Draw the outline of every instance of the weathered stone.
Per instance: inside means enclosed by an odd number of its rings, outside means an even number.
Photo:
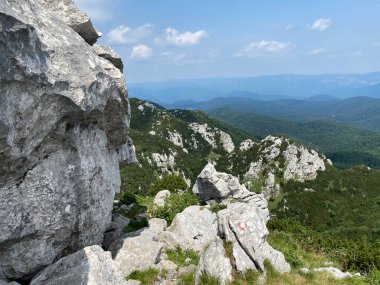
[[[225,285],[232,280],[232,267],[229,258],[225,256],[225,251],[223,246],[223,242],[218,238],[216,240],[212,241],[205,251],[201,256],[197,271],[195,280],[196,280],[195,284],[199,284],[199,279],[202,274],[205,274],[209,276],[212,276],[218,279],[221,285]]]
[[[0,285],[20,285],[20,284],[16,282],[12,282],[8,283],[8,282],[1,280],[0,281]]]
[[[321,268],[317,268],[313,270],[316,272],[326,272],[334,276],[334,278],[338,279],[351,278],[354,276],[351,273],[347,272],[343,272],[340,270],[336,268],[332,267],[323,267]]]
[[[130,221],[129,219],[123,216],[119,215],[113,215],[112,217],[112,221],[109,227],[105,233],[104,236],[103,244],[103,248],[108,249],[111,244],[115,241],[121,237],[124,228],[127,227]]]
[[[244,141],[240,144],[239,150],[242,151],[246,151],[252,148],[254,148],[252,147],[258,144],[256,143],[250,139],[248,139]]]
[[[129,285],[140,285],[141,283],[141,282],[137,280],[133,280],[131,279],[127,281],[126,284]]]
[[[155,266],[160,260],[160,254],[164,244],[156,241],[156,237],[164,230],[167,224],[165,220],[158,219],[154,219],[149,222],[150,227],[126,235],[126,236],[111,244],[110,249],[113,255],[114,259],[123,275],[127,276],[134,271],[143,271]]]
[[[109,61],[117,68],[122,72],[123,72],[123,63],[121,58],[109,47],[105,45],[99,45],[95,44],[93,47],[95,51],[100,57],[104,58]]]
[[[255,162],[251,162],[249,169],[245,175],[244,176],[245,179],[259,179],[259,176],[263,163],[261,158],[259,161]]]
[[[302,181],[315,179],[317,177],[318,171],[323,171],[326,169],[325,162],[325,157],[320,157],[318,153],[313,150],[309,151],[302,146],[299,147],[293,144],[289,145],[284,154],[286,161],[287,166],[283,176],[287,180],[294,179],[292,180]]]
[[[271,198],[275,198],[279,195],[280,191],[281,188],[279,184],[277,184],[275,179],[275,175],[274,173],[270,171],[267,175],[267,177],[264,184],[262,188],[262,192],[266,199],[268,200]]]
[[[238,270],[256,269],[264,273],[264,261],[268,260],[278,272],[290,272],[290,266],[286,262],[283,254],[273,249],[267,242],[267,238],[269,233],[265,225],[269,219],[269,213],[263,200],[265,200],[262,196],[258,195],[251,200],[243,203],[239,202],[229,204],[227,208],[218,212],[218,219],[220,236],[233,243],[233,254],[235,258]],[[248,268],[253,265],[255,267]]]
[[[165,243],[167,247],[174,247],[178,245],[183,249],[192,249],[198,251],[202,251],[206,245],[217,237],[217,220],[216,215],[204,207],[196,206],[190,206],[180,213],[176,215],[170,227],[168,228],[158,236],[158,240]]]
[[[169,190],[161,190],[163,191],[158,192],[155,197],[153,202],[154,204],[155,205],[159,207],[165,205],[165,202],[166,200],[171,194]]]
[[[97,32],[93,26],[91,21],[89,17],[82,11],[78,9],[72,0],[38,0],[45,8],[51,12],[58,18],[62,21],[69,26],[81,36],[88,44],[93,45],[101,35],[101,33]]]
[[[193,193],[198,194],[202,202],[206,202],[210,200],[215,200],[219,202],[229,198],[243,198],[252,194],[242,185],[240,185],[239,179],[229,174],[217,172],[213,164],[212,163],[208,163],[199,176],[198,176],[193,188]]]
[[[106,284],[113,285],[126,285],[127,283],[121,273],[118,269],[109,252],[105,252],[98,246],[91,246],[63,258],[46,268],[31,280],[31,285],[62,285],[73,284],[102,285]]]
[[[128,158],[122,149],[128,146],[129,107],[123,74],[107,61],[97,56],[91,47],[82,40],[79,35],[41,5],[39,1],[23,0],[0,1],[0,205],[0,267],[6,278],[13,280],[28,281],[33,274],[56,261],[59,257],[67,255],[90,245],[102,243],[103,235],[110,223],[114,197],[120,188],[119,162]]]

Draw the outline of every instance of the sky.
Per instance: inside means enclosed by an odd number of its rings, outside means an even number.
[[[124,60],[126,79],[128,83],[177,79],[223,77],[244,77],[288,73],[297,74],[360,73],[380,71],[380,0],[321,0],[317,1],[295,0],[113,0],[74,0],[91,18],[95,27],[104,34],[97,43],[110,45]]]

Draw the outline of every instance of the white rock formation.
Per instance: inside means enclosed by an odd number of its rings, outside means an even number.
[[[215,277],[219,279],[219,284],[223,285],[227,284],[232,281],[232,268],[230,260],[226,255],[222,240],[218,237],[216,240],[212,241],[204,252],[201,256],[198,267],[195,279],[195,284],[199,284],[199,279],[202,274]]]
[[[248,139],[244,141],[240,144],[239,149],[241,151],[246,151],[250,149],[254,146],[258,144],[256,143],[250,139]]]
[[[170,227],[169,227],[163,232],[158,235],[158,240],[166,244],[166,247],[174,247],[178,245],[183,249],[192,249],[200,252],[212,241],[217,237],[217,221],[216,214],[210,212],[207,208],[199,206],[190,206],[180,213],[176,215]]]
[[[178,155],[174,152],[175,153],[168,153],[170,154],[163,153],[165,154],[156,153],[152,153],[152,160],[155,165],[159,168],[161,172],[167,172],[169,168],[174,167],[175,165],[175,156]]]
[[[51,12],[58,18],[69,26],[81,36],[88,44],[93,45],[101,35],[101,33],[97,32],[93,26],[89,17],[83,12],[76,7],[73,0],[58,1],[56,0],[38,0],[45,8]]]
[[[166,199],[171,195],[171,192],[168,190],[162,190],[157,193],[154,199],[153,204],[159,207],[164,206],[165,204]]]
[[[244,176],[245,179],[259,179],[259,175],[263,165],[262,159],[258,160],[260,161],[252,162],[250,164],[249,169],[247,172]]]
[[[173,143],[173,144],[182,148],[183,148],[183,140],[181,135],[177,132],[176,131],[172,132],[169,131],[168,134],[169,135],[168,140]]]
[[[159,257],[164,244],[156,241],[157,236],[166,228],[167,224],[165,220],[157,219],[153,219],[149,221],[149,227],[129,234],[113,243],[109,248],[118,267],[124,276],[127,276],[134,271],[143,271],[155,266],[155,265],[159,263]]]
[[[63,258],[46,268],[31,280],[31,285],[59,285],[76,284],[99,285],[109,284],[110,285],[125,285],[127,284],[122,274],[117,267],[116,263],[112,260],[110,252],[105,252],[98,246],[91,246]]]
[[[319,154],[313,150],[309,151],[302,146],[298,147],[295,145],[289,145],[284,154],[287,164],[286,169],[284,173],[284,178],[287,180],[293,179],[295,180],[302,181],[315,179],[318,171],[323,171],[326,169],[325,162],[325,157],[319,157]]]
[[[198,177],[192,191],[196,194],[198,194],[202,202],[205,202],[211,200],[216,200],[220,202],[226,199],[231,198],[243,198],[252,195],[243,185],[240,185],[239,179],[229,174],[217,172],[213,164],[209,162]]]
[[[275,175],[273,172],[269,171],[267,175],[267,177],[262,188],[262,192],[266,199],[269,200],[270,198],[274,198],[277,197],[280,192],[281,188],[279,184],[277,184],[275,179]]]
[[[254,269],[265,273],[264,260],[268,260],[278,272],[290,272],[290,266],[285,260],[284,255],[280,252],[275,250],[268,244],[267,239],[269,233],[265,225],[269,219],[269,212],[266,207],[266,203],[264,198],[258,195],[251,200],[243,203],[239,202],[228,204],[228,208],[218,212],[219,232],[223,238],[233,243],[233,254],[238,265],[237,269]]]
[[[227,152],[230,153],[234,151],[235,147],[230,135],[216,128],[212,128],[207,125],[209,124],[205,124],[191,123],[188,127],[196,133],[200,134],[203,139],[210,144],[213,148],[217,148],[217,143],[220,143]],[[217,136],[219,136],[219,142],[217,142]],[[195,149],[197,148],[195,143],[194,147]]]
[[[109,47],[105,45],[99,45],[95,44],[93,47],[98,56],[102,57],[109,61],[117,68],[122,72],[123,72],[123,64],[122,60],[119,55],[118,55]]]
[[[351,273],[347,272],[343,272],[340,270],[336,268],[332,267],[320,267],[322,268],[318,268],[314,269],[314,271],[319,272],[325,272],[329,273],[334,276],[334,278],[338,279],[351,278],[354,276]]]
[[[33,275],[60,258],[90,245],[102,243],[104,234],[110,223],[114,197],[120,188],[119,163],[133,155],[128,134],[130,112],[123,74],[107,60],[98,56],[93,49],[82,37],[91,43],[90,30],[87,19],[73,7],[72,1],[46,0],[42,1],[22,0],[0,1],[0,204],[0,270],[8,279],[28,282]],[[66,23],[76,30],[71,29]]]

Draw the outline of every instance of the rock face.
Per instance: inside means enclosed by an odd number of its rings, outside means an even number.
[[[112,260],[110,252],[105,252],[98,246],[91,246],[61,259],[52,265],[46,268],[35,277],[30,284],[33,285],[59,285],[76,284],[99,285],[109,284],[110,285],[125,285],[127,284],[121,273],[118,269],[115,262]]]
[[[129,103],[122,73],[108,61],[98,56],[94,51],[75,31],[65,24],[77,17],[76,13],[68,12],[73,6],[71,1],[45,1],[41,2],[29,0],[0,1],[0,222],[0,271],[10,280],[27,281],[38,271],[51,264],[57,259],[90,245],[102,243],[104,233],[110,224],[113,199],[120,187],[119,162],[133,159],[134,152],[128,137],[129,115]],[[60,8],[65,15],[57,14]]]
[[[199,262],[198,269],[196,275],[196,284],[198,284],[200,276],[204,274],[218,278],[221,285],[224,285],[231,281],[232,281],[232,267],[229,258],[225,256],[225,251],[223,246],[223,242],[219,238],[214,241],[210,243],[210,244],[202,255]]]
[[[202,251],[208,244],[216,238],[217,234],[217,220],[216,215],[205,208],[198,206],[190,206],[180,213],[176,215],[170,227],[158,236],[158,240],[165,243],[167,247],[174,247],[177,245],[184,249],[192,249],[198,251]]]
[[[205,202],[211,200],[215,200],[220,202],[228,198],[242,198],[251,194],[244,186],[240,185],[239,179],[229,174],[217,172],[213,164],[209,162],[198,177],[192,191],[196,194],[198,194],[201,201]]]
[[[269,217],[266,200],[260,195],[256,195],[243,203],[239,202],[229,204],[227,208],[218,212],[219,234],[228,241],[233,242],[233,254],[239,271],[243,271],[247,269],[253,269],[265,272],[264,261],[268,260],[278,272],[290,272],[290,265],[286,262],[283,254],[275,250],[268,244],[267,239],[269,233],[266,227]]]
[[[161,190],[163,191],[159,191],[156,195],[153,202],[154,204],[155,205],[159,207],[164,206],[165,204],[166,199],[171,195],[171,192],[168,190]]]
[[[93,26],[91,21],[89,17],[83,12],[77,8],[72,0],[38,0],[45,8],[51,12],[58,18],[62,21],[69,26],[81,36],[88,44],[93,45],[101,35],[101,33],[97,32]]]
[[[354,276],[351,273],[347,272],[343,272],[340,270],[336,268],[332,267],[321,267],[323,268],[318,268],[314,269],[314,271],[319,272],[325,272],[329,273],[334,276],[334,278],[338,279],[351,278]]]
[[[103,45],[94,45],[93,47],[95,51],[100,57],[104,58],[109,61],[117,68],[122,72],[123,72],[123,63],[121,59],[110,47]]]
[[[162,232],[166,228],[167,224],[165,220],[157,219],[153,219],[149,221],[149,227],[126,235],[126,236],[115,242],[110,246],[110,250],[118,267],[124,276],[127,276],[135,270],[143,271],[148,269],[159,263],[160,259],[159,257],[164,244],[156,241],[158,234]]]

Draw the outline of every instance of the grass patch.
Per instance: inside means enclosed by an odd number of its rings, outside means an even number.
[[[200,257],[199,257],[198,253],[191,249],[183,250],[181,248],[178,244],[174,249],[167,249],[165,252],[169,260],[173,262],[177,265],[181,267],[184,266],[191,264],[198,265]],[[188,259],[192,260],[190,261],[192,262],[187,262]]]
[[[133,279],[133,280],[137,280],[141,282],[141,285],[149,285],[151,284],[157,279],[159,272],[158,270],[151,268],[150,269],[143,271],[136,271],[132,272],[129,276],[126,277],[126,280]]]
[[[205,274],[203,274],[200,276],[199,283],[197,284],[202,285],[220,285],[219,279],[215,277],[209,276]]]

